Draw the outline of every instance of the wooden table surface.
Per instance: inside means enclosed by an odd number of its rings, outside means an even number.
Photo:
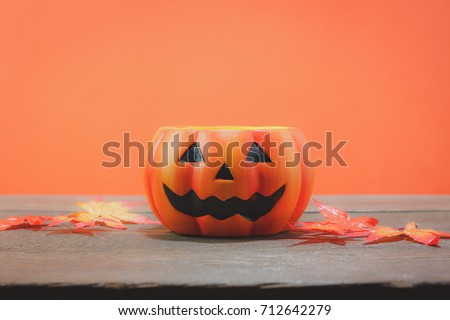
[[[41,230],[26,229],[0,232],[0,298],[158,298],[162,299],[179,298],[337,298],[450,298],[450,240],[441,240],[440,247],[430,247],[406,241],[369,245],[363,245],[361,240],[344,240],[337,237],[315,241],[305,239],[294,233],[286,233],[270,237],[223,239],[180,236],[159,225],[130,225],[126,231],[100,229],[76,233],[65,227]],[[315,196],[317,200],[346,209],[353,216],[370,215],[380,220],[380,224],[396,227],[404,226],[408,221],[416,221],[421,227],[450,232],[450,196]],[[77,211],[75,201],[93,200],[93,196],[8,196],[0,196],[0,219],[13,215],[58,215]],[[146,202],[144,196],[105,196],[105,200]],[[301,220],[312,221],[322,219],[311,203]],[[144,202],[132,211],[143,213],[156,220]]]

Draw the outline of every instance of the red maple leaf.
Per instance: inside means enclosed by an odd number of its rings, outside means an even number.
[[[358,237],[367,236],[369,233],[369,229],[377,225],[378,224],[378,220],[372,217],[363,216],[355,218],[351,218],[347,212],[341,209],[328,205],[322,203],[316,200],[313,200],[325,220],[317,222],[301,222],[294,227],[298,230],[322,232],[341,235],[341,236]]]
[[[2,231],[10,228],[15,226],[22,225],[24,222],[24,218],[17,216],[12,216],[5,219],[0,220],[0,231]]]
[[[365,244],[379,243],[390,241],[396,241],[404,239],[410,239],[416,242],[431,246],[439,244],[440,238],[450,238],[450,233],[441,232],[431,229],[419,229],[415,222],[408,223],[404,229],[400,229],[383,226],[377,226],[378,220],[372,217],[363,216],[355,218],[351,218],[347,211],[328,205],[324,204],[318,201],[313,200],[325,220],[314,222],[300,222],[296,225],[291,225],[295,230],[309,232],[318,232],[322,234],[326,234],[337,235],[345,237],[365,237]]]

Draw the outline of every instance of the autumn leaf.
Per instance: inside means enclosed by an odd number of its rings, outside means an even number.
[[[24,218],[16,216],[11,216],[13,217],[5,218],[7,219],[0,220],[0,231],[2,231],[11,228],[11,227],[20,225],[24,223]]]
[[[68,216],[74,224],[75,228],[78,229],[99,224],[112,228],[119,229],[126,229],[124,223],[143,224],[153,224],[151,220],[142,215],[129,212],[129,207],[118,201],[109,202],[93,201],[88,202],[78,202],[77,205],[85,211],[73,213]]]
[[[48,218],[47,217],[39,216],[29,215],[25,217],[22,217],[14,216],[1,220],[0,221],[0,231],[6,230],[14,227],[15,228],[19,228],[23,226],[39,226],[43,225]]]
[[[445,232],[441,232],[431,229],[420,229],[421,231],[431,233],[438,236],[443,239],[450,239],[450,233]]]
[[[318,222],[301,222],[295,226],[295,229],[305,231],[311,231],[322,232],[352,237],[360,237],[367,236],[369,233],[368,229],[373,227],[378,224],[378,220],[372,217],[367,217],[363,216],[355,218],[351,218],[347,212],[341,209],[328,205],[322,203],[314,199],[314,204],[318,207],[319,211],[325,219]]]
[[[379,222],[378,220],[372,217],[360,216],[361,217],[354,218],[350,218],[350,222],[353,226],[357,226],[361,228],[371,227],[375,227]]]
[[[398,229],[387,227],[382,227],[375,229],[371,230],[370,236],[365,239],[365,244],[385,242],[390,240],[396,237],[399,239],[411,239],[416,242],[430,246],[435,246],[439,244],[440,238],[450,238],[450,233],[441,232],[431,229],[418,229],[416,222],[409,222],[404,229]]]
[[[333,224],[329,224],[325,221],[321,221],[319,222],[304,222],[297,226],[296,224],[294,227],[295,229],[303,231],[318,232],[322,232],[341,235],[345,235],[347,230],[338,225]]]
[[[39,226],[43,224],[45,220],[44,219],[44,218],[40,216],[36,216],[30,215],[26,217],[25,218],[24,220],[28,222],[29,225],[35,226]]]
[[[68,217],[63,215],[58,215],[60,216],[53,217],[49,217],[50,222],[47,226],[51,227],[62,224],[62,223],[71,221],[71,218]]]
[[[440,233],[433,230],[424,230],[418,229],[416,224],[415,222],[411,222],[409,223],[408,223],[403,231],[404,234],[417,242],[422,243],[429,246],[436,245],[439,243],[440,238],[438,234]]]
[[[319,210],[320,213],[327,219],[335,219],[341,221],[350,221],[350,217],[348,213],[347,212],[333,206],[324,204],[314,199],[313,201]]]
[[[313,200],[325,220],[314,222],[300,222],[295,225],[291,225],[292,229],[305,232],[313,232],[325,234],[336,235],[344,237],[365,237],[364,243],[369,244],[406,239],[410,239],[416,242],[431,246],[439,244],[440,238],[450,238],[450,233],[440,232],[430,229],[419,229],[415,222],[408,223],[404,229],[399,229],[383,226],[377,226],[378,220],[372,217],[360,216],[362,217],[353,218],[344,210]]]
[[[116,201],[111,202],[95,201],[81,202],[77,203],[81,210],[77,212],[68,215],[48,216],[39,216],[29,215],[25,217],[14,216],[0,220],[0,231],[15,228],[23,228],[28,226],[45,227],[52,227],[60,225],[64,223],[71,223],[75,229],[82,229],[87,227],[100,226],[104,226],[116,229],[126,229],[125,224],[140,224],[144,225],[157,224],[161,224],[157,221],[153,221],[143,215],[129,212],[130,207],[124,203]]]
[[[384,240],[388,240],[388,238],[398,237],[403,235],[403,231],[401,230],[389,227],[384,227],[380,226],[380,227],[372,229],[370,235],[365,239],[365,243],[372,243]]]
[[[354,228],[363,228],[372,227],[378,224],[378,220],[372,217],[363,216],[355,218],[351,218],[349,214],[345,211],[341,209],[328,205],[322,203],[314,199],[315,204],[319,210],[319,211],[324,217],[326,222],[338,225],[346,226]]]

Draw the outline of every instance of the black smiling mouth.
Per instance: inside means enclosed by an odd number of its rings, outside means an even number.
[[[268,196],[264,196],[257,192],[246,200],[241,199],[237,197],[233,197],[223,201],[214,196],[211,196],[203,200],[198,197],[196,193],[192,190],[181,196],[172,191],[169,187],[163,184],[165,192],[172,206],[177,210],[187,215],[194,217],[200,217],[209,215],[219,220],[224,220],[238,214],[250,221],[254,222],[271,211],[283,194],[285,189],[285,185],[282,186],[272,194]]]

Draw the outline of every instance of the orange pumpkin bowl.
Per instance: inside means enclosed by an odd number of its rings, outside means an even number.
[[[313,181],[313,170],[298,159],[306,140],[298,129],[287,127],[163,127],[158,130],[149,148],[146,161],[145,174],[146,194],[152,210],[161,223],[178,234],[223,237],[255,236],[275,234],[287,230],[289,224],[297,221],[307,206],[312,191]]]

